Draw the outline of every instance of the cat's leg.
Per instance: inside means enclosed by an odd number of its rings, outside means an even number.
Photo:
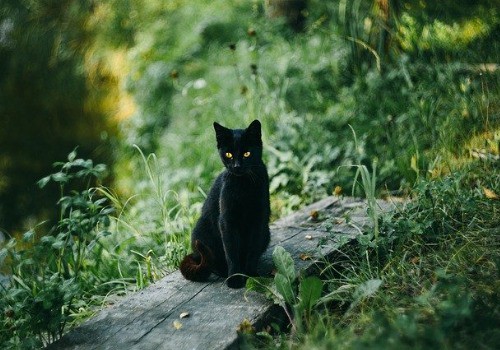
[[[259,260],[260,258],[267,248],[269,244],[270,238],[270,232],[267,224],[266,227],[256,230],[250,237],[257,237],[260,239],[252,242],[253,247],[247,253],[244,271],[248,276],[255,277],[259,275],[257,271]]]
[[[245,277],[241,275],[242,271],[239,253],[240,249],[240,244],[239,233],[234,229],[234,225],[231,225],[222,218],[220,221],[220,229],[225,255],[227,266],[228,275],[227,284],[229,288],[240,288],[244,286],[245,282]]]
[[[257,253],[252,251],[247,256],[245,264],[245,268],[244,271],[247,276],[252,277],[257,277],[258,275],[257,269],[258,263],[260,256],[261,255]]]

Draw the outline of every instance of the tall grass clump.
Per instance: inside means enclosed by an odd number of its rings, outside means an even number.
[[[192,199],[186,191],[178,192],[171,189],[171,180],[168,176],[157,156],[153,153],[146,156],[138,146],[134,146],[138,156],[134,161],[141,164],[138,170],[140,180],[135,187],[136,193],[125,200],[118,194],[109,189],[104,189],[102,193],[113,202],[118,211],[114,222],[114,228],[120,233],[114,243],[117,247],[131,250],[136,259],[141,262],[140,267],[150,270],[152,265],[156,270],[154,274],[147,274],[148,280],[152,282],[169,271],[177,268],[179,262],[185,255],[189,246],[189,233],[194,223],[196,215],[201,207],[199,202]],[[130,260],[125,265],[130,265]]]
[[[58,202],[59,214],[55,224],[49,229],[44,228],[50,223],[42,223],[25,233],[21,239],[11,238],[0,250],[0,262],[8,267],[7,282],[0,285],[0,313],[5,316],[0,323],[0,340],[6,348],[39,348],[59,339],[68,327],[92,315],[96,310],[120,295],[143,288],[177,267],[179,261],[186,254],[189,243],[188,236],[196,209],[188,209],[175,193],[166,190],[154,154],[147,157],[139,150],[148,181],[140,203],[151,207],[143,212],[133,197],[123,202],[112,190],[101,185],[101,181],[108,173],[107,166],[77,157],[76,150],[70,154],[66,162],[54,163],[58,171],[38,181],[39,187],[60,190],[60,198]]]

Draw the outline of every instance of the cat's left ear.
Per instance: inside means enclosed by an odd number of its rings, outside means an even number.
[[[255,138],[259,140],[261,140],[261,124],[258,120],[254,120],[248,127],[246,130],[246,133],[253,136]]]
[[[228,129],[216,122],[213,123],[213,124],[215,131],[217,134],[227,132],[228,130]]]

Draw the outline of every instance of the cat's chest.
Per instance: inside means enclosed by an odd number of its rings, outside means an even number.
[[[221,195],[222,199],[227,200],[234,200],[239,201],[244,200],[248,200],[256,196],[260,189],[256,186],[250,186],[246,185],[240,186],[233,184],[225,184],[222,188]]]
[[[226,181],[223,185],[221,191],[220,202],[223,207],[235,209],[238,208],[248,208],[258,206],[264,194],[261,184],[244,181],[232,180],[234,181]]]

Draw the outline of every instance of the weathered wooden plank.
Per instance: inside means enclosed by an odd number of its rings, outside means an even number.
[[[169,275],[145,289],[124,299],[113,306],[102,310],[99,314],[68,333],[60,340],[48,347],[53,349],[224,349],[238,346],[237,326],[246,319],[254,325],[262,327],[275,310],[272,304],[256,293],[246,293],[244,289],[234,290],[227,287],[222,279],[214,277],[211,281],[204,283],[196,283],[185,280],[178,271]],[[362,201],[350,198],[329,197],[276,222],[271,227],[272,237],[270,247],[262,257],[259,267],[259,272],[267,276],[272,270],[272,252],[276,245],[281,245],[292,254],[298,268],[311,270],[317,261],[330,258],[338,251],[339,247],[351,241],[372,223],[366,213],[366,204]],[[383,211],[392,206],[390,203],[382,201],[378,203]],[[180,319],[180,315],[185,312],[189,313],[188,317]],[[301,259],[301,254],[306,254],[309,258],[305,260]]]

